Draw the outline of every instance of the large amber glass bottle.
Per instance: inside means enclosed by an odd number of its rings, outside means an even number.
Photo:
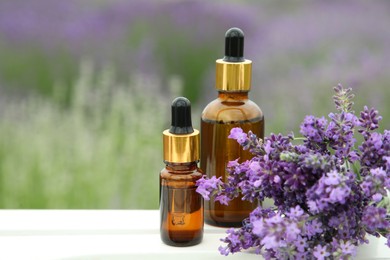
[[[168,245],[177,246],[188,246],[195,245],[201,242],[203,237],[203,201],[200,194],[196,193],[196,181],[201,178],[203,174],[198,167],[199,155],[199,131],[192,128],[191,117],[190,103],[187,98],[179,97],[174,100],[172,104],[172,121],[171,128],[163,131],[164,161],[166,166],[160,173],[160,232],[162,241]]]
[[[258,106],[247,97],[251,87],[251,68],[252,62],[244,58],[243,54],[244,38],[243,32],[237,28],[230,28],[225,35],[225,57],[216,61],[216,88],[218,92],[218,98],[208,104],[203,111],[201,119],[201,169],[207,173],[208,177],[214,176],[221,177],[223,181],[227,181],[226,167],[228,162],[239,158],[240,163],[253,157],[248,151],[243,151],[236,141],[228,138],[231,129],[235,127],[240,127],[246,132],[250,130],[260,138],[264,137],[264,117],[262,112]],[[241,200],[241,198],[236,198],[226,206],[212,200],[205,202],[205,222],[212,225],[228,227],[234,227],[241,226],[242,222],[257,205],[256,203],[251,203]]]

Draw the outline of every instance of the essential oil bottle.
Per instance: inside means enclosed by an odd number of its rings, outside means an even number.
[[[163,156],[166,167],[160,172],[160,232],[162,241],[166,244],[174,246],[188,246],[195,245],[201,242],[203,237],[203,225],[204,221],[203,216],[203,200],[200,194],[196,193],[196,181],[202,177],[203,173],[198,167],[199,157],[199,131],[192,128],[191,113],[191,105],[189,100],[183,97],[178,97],[172,103],[172,116],[171,127],[163,132],[163,147],[164,151]]]
[[[238,28],[230,28],[225,35],[225,58],[216,60],[216,88],[218,92],[218,97],[207,105],[202,113],[201,120],[201,169],[207,173],[208,177],[214,176],[219,177],[221,176],[223,181],[227,182],[227,177],[226,168],[229,161],[239,158],[239,162],[245,161],[253,157],[249,151],[244,151],[235,140],[228,138],[231,129],[235,127],[241,127],[245,133],[250,130],[260,138],[264,138],[264,118],[263,113],[257,105],[249,99],[248,94],[251,88],[251,76],[252,62],[244,58],[244,34],[242,30]],[[244,201],[239,197],[230,202],[228,206],[223,205],[218,202],[211,201],[205,201],[205,222],[212,225],[227,227],[237,227],[242,225],[242,220],[249,216],[249,214],[258,204]]]

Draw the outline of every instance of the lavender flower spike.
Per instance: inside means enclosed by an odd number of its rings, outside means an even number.
[[[337,109],[342,112],[351,112],[353,104],[354,104],[352,100],[354,98],[354,94],[351,94],[352,88],[344,89],[340,83],[335,87],[334,86],[334,90],[336,93],[333,97],[333,99]]]

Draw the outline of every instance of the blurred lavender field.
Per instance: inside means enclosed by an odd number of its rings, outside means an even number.
[[[161,131],[168,127],[170,102],[174,96],[184,95],[194,103],[193,116],[197,127],[201,109],[215,97],[214,82],[214,61],[223,56],[224,33],[230,26],[242,27],[246,35],[245,56],[253,61],[253,88],[250,97],[260,105],[266,116],[266,133],[298,131],[300,122],[306,114],[326,115],[334,109],[331,101],[332,87],[340,82],[346,87],[352,87],[356,95],[355,110],[360,111],[363,105],[375,106],[383,116],[382,128],[390,129],[390,28],[390,3],[384,0],[372,2],[362,1],[301,1],[295,4],[278,1],[240,1],[130,1],[99,1],[1,0],[0,5],[0,208],[156,208],[158,204],[158,173],[162,166]]]

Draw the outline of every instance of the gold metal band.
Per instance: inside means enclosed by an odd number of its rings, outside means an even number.
[[[200,140],[199,135],[199,131],[194,128],[194,132],[190,134],[180,135],[176,135],[169,132],[169,130],[165,130],[163,133],[163,160],[167,162],[178,163],[182,163],[198,161],[200,158],[200,153],[199,144]]]
[[[249,91],[251,87],[251,80],[252,60],[246,60],[242,62],[226,62],[221,59],[217,59],[216,62],[216,89],[222,91],[232,91],[230,92],[238,91],[236,92],[243,91]]]

